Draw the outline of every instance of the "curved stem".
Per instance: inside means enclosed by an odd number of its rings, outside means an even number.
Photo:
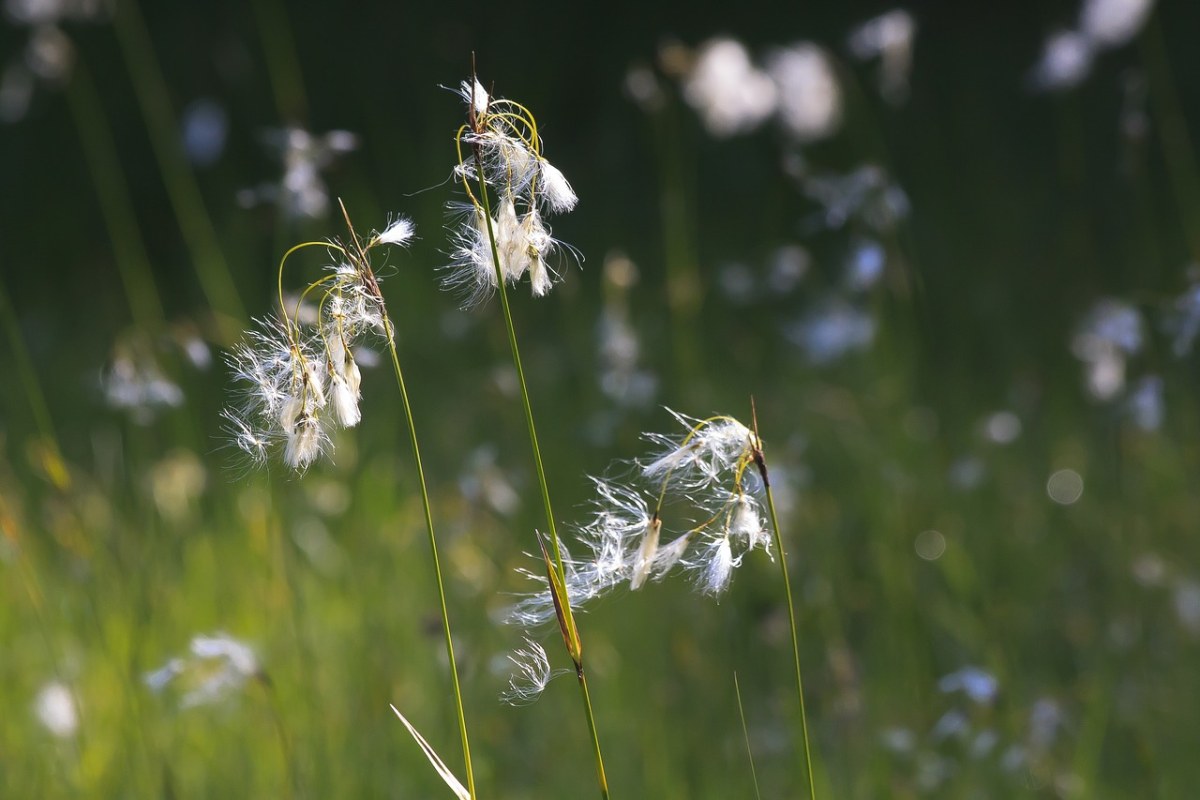
[[[444,585],[435,535],[433,518],[412,410],[397,352],[393,326],[380,297],[382,316],[387,335],[387,345],[402,401],[410,438],[411,449],[416,468],[429,542],[433,561],[447,656],[449,664],[466,772],[467,786],[471,799],[476,797],[472,763],[462,695],[450,627]]]

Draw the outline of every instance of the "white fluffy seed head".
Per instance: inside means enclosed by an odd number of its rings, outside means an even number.
[[[731,536],[735,537],[744,542],[747,549],[752,549],[761,545],[764,549],[769,549],[770,539],[756,501],[744,494],[736,499],[729,526]]]
[[[638,590],[650,575],[656,559],[661,528],[661,520],[655,517],[648,523],[634,562],[630,585],[632,590]]]
[[[686,534],[678,537],[667,545],[658,549],[653,562],[653,568],[656,578],[660,579],[664,576],[680,561],[688,547],[691,537]]]
[[[284,457],[287,464],[298,471],[303,471],[320,455],[324,436],[318,418],[305,407],[299,413],[287,433]]]
[[[541,195],[547,209],[554,213],[562,213],[572,211],[577,204],[578,197],[561,171],[542,157],[539,162],[541,181]]]
[[[322,363],[310,357],[305,359],[303,368],[304,384],[310,394],[313,405],[318,408],[324,407],[327,402],[324,386],[324,367]]]
[[[362,419],[359,407],[361,376],[358,366],[341,336],[335,334],[330,338],[327,353],[329,363],[330,381],[333,408],[339,423],[344,427],[354,427]]]
[[[731,578],[733,569],[737,564],[732,552],[732,548],[728,536],[722,536],[718,542],[710,547],[705,556],[700,586],[705,593],[714,595],[722,593],[728,586]]]
[[[531,292],[536,297],[544,296],[553,285],[555,276],[545,259],[554,251],[554,241],[536,209],[531,209],[522,220],[522,226],[530,276]]]
[[[346,378],[336,373],[331,376],[331,385],[334,411],[339,423],[344,427],[355,427],[361,419],[358,393],[351,389]]]
[[[700,421],[684,415],[671,412],[688,431],[685,440],[659,434],[649,434],[644,438],[664,448],[655,459],[641,468],[644,477],[652,480],[663,479],[679,490],[694,491],[711,488],[729,477],[728,472],[757,445],[757,439],[747,427],[733,418],[721,417],[706,421]]]
[[[471,81],[462,81],[460,88],[460,95],[467,104],[472,107],[477,116],[485,114],[487,110],[490,100],[488,93],[476,78]]]
[[[507,657],[516,669],[509,681],[509,688],[501,694],[501,700],[507,704],[517,706],[530,704],[538,699],[550,681],[559,675],[564,674],[567,670],[553,670],[550,665],[548,656],[543,646],[526,636],[525,642],[526,646],[516,650]]]
[[[397,245],[404,245],[412,238],[415,233],[415,226],[410,219],[403,217],[397,217],[378,237],[378,243]]]
[[[500,255],[502,272],[506,280],[512,283],[518,281],[528,268],[530,260],[525,235],[525,230],[519,222],[515,206],[511,198],[505,198],[500,204],[495,222],[495,232],[497,248]]]

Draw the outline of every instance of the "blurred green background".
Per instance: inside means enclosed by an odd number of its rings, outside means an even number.
[[[582,198],[554,229],[584,257],[546,299],[512,295],[557,515],[565,522],[586,518],[591,476],[646,452],[640,432],[674,432],[664,405],[688,414],[749,416],[752,395],[782,501],[820,789],[825,797],[1185,797],[1195,785],[1200,627],[1197,363],[1187,332],[1200,318],[1194,259],[1200,257],[1200,69],[1190,55],[1200,10],[1161,2],[1120,41],[1074,45],[1091,55],[1086,75],[1053,89],[1037,67],[1054,32],[1088,27],[1079,3],[913,4],[910,67],[855,55],[852,33],[893,6],[874,4],[421,7],[387,4],[11,2],[0,30],[0,287],[0,446],[1,794],[6,797],[449,797],[386,704],[394,702],[462,776],[433,584],[401,409],[384,367],[365,371],[362,427],[338,437],[336,454],[299,479],[279,464],[255,473],[237,466],[218,419],[232,386],[223,358],[250,320],[272,312],[278,258],[291,243],[343,234],[331,199],[342,197],[359,228],[383,227],[392,212],[413,217],[420,240],[382,271],[430,476],[482,798],[594,796],[589,744],[568,676],[528,708],[499,704],[521,631],[500,624],[542,514],[497,303],[465,312],[439,285],[460,101],[453,91],[476,60],[482,82],[535,112],[551,158]],[[786,623],[776,566],[755,552],[718,602],[677,577],[602,599],[580,619],[614,798],[754,797],[748,742],[763,797],[803,797]],[[822,48],[841,111],[828,132],[803,142],[772,118],[730,137],[706,127],[695,78],[712,36],[739,41],[757,71],[801,39]],[[185,655],[194,636],[220,632],[251,646],[262,674],[203,704],[147,685],[146,675]],[[290,155],[294,196],[284,186],[286,125],[308,132],[314,149]],[[554,629],[538,632],[556,667],[567,666]],[[318,275],[319,257],[290,274],[292,289]],[[1095,0],[1083,8],[1135,8],[1130,0]],[[748,733],[744,736],[733,687],[737,672]]]

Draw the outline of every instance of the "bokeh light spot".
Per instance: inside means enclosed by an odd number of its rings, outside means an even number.
[[[1047,493],[1054,502],[1064,505],[1071,505],[1078,501],[1083,494],[1084,482],[1080,474],[1073,469],[1062,469],[1052,473],[1047,482]]]

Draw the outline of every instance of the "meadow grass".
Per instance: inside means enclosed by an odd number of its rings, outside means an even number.
[[[340,222],[248,224],[253,213],[226,207],[232,186],[251,182],[193,173],[179,152],[169,92],[173,89],[138,16],[122,16],[112,34],[133,95],[121,96],[104,77],[123,73],[84,51],[56,123],[81,143],[80,172],[102,224],[62,237],[66,243],[28,241],[32,254],[102,240],[111,278],[42,292],[37,274],[7,270],[0,278],[5,366],[0,464],[0,696],[9,710],[0,729],[0,795],[16,797],[203,796],[448,796],[447,788],[387,704],[404,714],[472,797],[1185,797],[1198,779],[1193,669],[1200,637],[1195,355],[1175,352],[1188,279],[1179,266],[1160,266],[1140,285],[1133,269],[1096,292],[1126,298],[1098,313],[1083,301],[1030,323],[1041,345],[967,345],[962,321],[941,302],[961,283],[930,265],[937,253],[914,192],[914,218],[901,215],[879,230],[856,217],[843,228],[822,224],[804,240],[814,263],[795,288],[772,283],[769,255],[826,206],[779,176],[776,141],[709,139],[660,68],[661,106],[646,101],[647,150],[653,152],[660,213],[650,243],[625,242],[582,190],[583,202],[560,225],[588,252],[585,269],[554,261],[564,274],[548,297],[528,297],[505,271],[502,198],[469,136],[450,185],[465,183],[483,209],[484,266],[491,271],[497,307],[463,311],[438,288],[434,266],[455,255],[439,231],[447,189],[407,198],[358,174],[331,177],[349,207],[372,210],[411,201],[421,235],[410,251],[370,261],[373,238],[353,233],[332,249],[383,278],[388,300],[374,348],[383,363],[362,362],[362,423],[330,428],[330,457],[239,467],[219,423],[230,381],[188,347],[214,351],[235,342],[248,309],[272,306],[273,251],[290,228],[305,228],[298,241],[339,236]],[[643,270],[621,298],[637,356],[630,363],[659,376],[656,400],[704,416],[724,412],[746,419],[756,399],[746,450],[734,448],[735,490],[696,529],[730,523],[744,475],[770,536],[719,571],[691,549],[685,575],[652,571],[656,525],[712,488],[696,484],[653,511],[606,583],[588,592],[586,535],[598,513],[596,480],[640,482],[656,448],[685,447],[704,425],[669,434],[674,421],[653,402],[631,402],[598,378],[608,368],[596,321],[617,302],[599,291],[599,247],[630,246]],[[1187,111],[1173,87],[1164,33],[1155,19],[1143,42],[1170,174],[1137,173],[1138,190],[1173,206],[1181,228],[1135,253],[1169,252],[1195,203]],[[308,92],[269,1],[254,6],[279,107],[319,105],[328,93]],[[515,709],[500,702],[514,665],[506,658],[528,637],[547,649],[546,675],[575,672],[585,710],[558,679]],[[100,407],[104,387],[122,372],[111,365],[96,380],[108,341],[119,341],[134,384],[177,385],[184,399]],[[874,325],[869,342],[826,359],[813,342],[830,320]],[[519,569],[553,600],[545,625],[502,625],[530,588]],[[877,241],[887,258],[877,284],[829,265]],[[1132,404],[1141,377],[1161,376],[1167,412],[1150,426]],[[1123,349],[1101,327],[1128,305],[1141,318],[1138,347]],[[731,217],[718,187],[761,187],[772,202]],[[904,135],[846,110],[854,141],[905,143]],[[122,133],[144,125],[153,155],[150,178],[141,175]],[[892,173],[919,173],[901,146],[869,185],[882,196]],[[551,107],[537,108],[557,147],[574,120]],[[605,171],[574,169],[569,146],[553,151],[579,187]],[[431,102],[439,130],[452,130],[460,110]],[[1116,357],[1127,385],[1097,398]],[[443,175],[455,168],[453,146],[430,145]],[[870,104],[869,75],[860,76],[853,103]],[[1017,328],[1025,317],[1015,308],[994,312]],[[998,209],[1027,189],[997,190]],[[40,297],[56,300],[49,334]],[[200,303],[207,311],[188,327],[178,322]],[[98,318],[106,336],[78,334]]]

